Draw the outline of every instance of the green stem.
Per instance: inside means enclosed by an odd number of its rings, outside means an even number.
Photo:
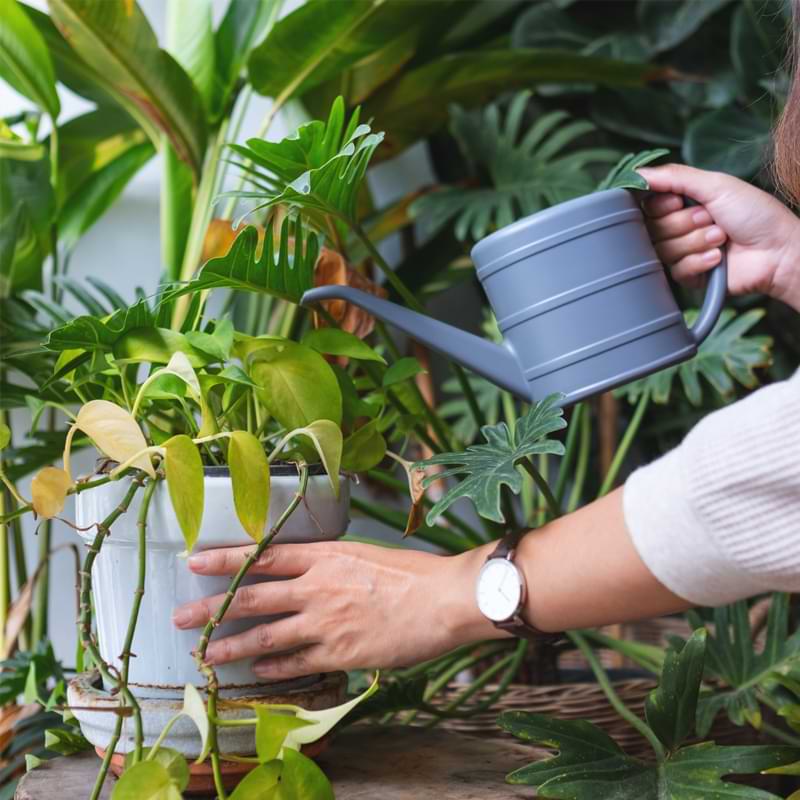
[[[598,498],[604,496],[613,486],[620,469],[635,437],[640,427],[650,400],[650,391],[644,391],[641,396],[625,433],[616,450],[610,466],[598,493]]]
[[[205,661],[207,649],[213,632],[221,623],[241,583],[249,570],[269,545],[298,506],[305,495],[308,482],[308,469],[305,465],[300,468],[299,487],[293,498],[270,531],[250,554],[230,583],[222,603],[216,613],[203,629],[194,655],[199,671],[206,677],[208,698],[207,713],[210,723],[209,736],[211,763],[215,786],[219,800],[226,800],[227,796],[222,782],[221,763],[216,726],[213,720],[217,720],[218,679],[212,666]]]
[[[520,463],[532,478],[543,497],[553,518],[561,516],[562,512],[559,504],[552,492],[547,482],[536,468],[529,458],[524,458]]]
[[[612,706],[619,715],[647,739],[654,751],[659,762],[663,762],[666,756],[664,747],[651,728],[627,707],[618,696],[611,683],[608,676],[591,647],[580,633],[574,631],[567,634],[586,659],[595,675],[597,681]]]
[[[547,454],[540,454],[538,460],[538,472],[542,479],[544,485],[549,487],[549,463]],[[547,509],[542,505],[540,505],[537,514],[537,527],[544,525],[547,520]],[[554,495],[551,495],[553,503],[551,507],[551,513],[553,513],[553,506],[558,509],[560,510],[558,502]]]
[[[570,420],[565,447],[565,453],[560,463],[558,476],[554,490],[554,494],[560,507],[565,489],[577,451],[578,435],[580,428],[581,415],[586,412],[586,407],[584,403],[580,403],[575,406]]]
[[[567,512],[570,513],[576,509],[581,499],[584,485],[588,470],[588,466],[591,447],[591,420],[589,410],[585,407],[580,420],[580,439],[577,463],[574,475],[572,488],[567,506]]]
[[[153,760],[157,752],[160,748],[169,732],[174,725],[183,715],[183,711],[179,711],[169,720],[160,733],[151,748],[149,748],[148,754],[145,760]]]
[[[128,626],[121,656],[122,667],[119,685],[120,690],[128,690],[129,666],[133,641],[142,599],[145,590],[146,568],[146,538],[147,516],[154,491],[157,485],[157,480],[150,480],[145,489],[137,520],[138,536],[138,564],[137,585],[129,618]],[[133,707],[133,714],[135,734],[134,764],[141,760],[143,739],[143,733],[141,713],[137,702]]]
[[[133,478],[129,487],[120,504],[101,522],[97,526],[97,532],[88,550],[81,570],[80,584],[79,636],[85,650],[89,653],[105,681],[112,685],[118,685],[118,679],[112,675],[109,666],[101,656],[92,632],[92,568],[104,540],[119,517],[127,511],[136,493],[144,481],[144,476],[140,475]],[[123,720],[122,716],[118,716],[114,731],[107,747],[105,755],[89,800],[97,800],[102,789],[116,745],[121,734]],[[138,703],[126,687],[120,687],[125,700],[131,707],[136,708]]]
[[[761,730],[776,739],[794,747],[800,747],[800,737],[794,736],[787,732],[777,727],[766,721],[762,721],[761,726]]]

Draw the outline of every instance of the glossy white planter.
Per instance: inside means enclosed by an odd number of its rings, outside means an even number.
[[[185,683],[204,685],[191,654],[199,639],[199,630],[179,630],[172,625],[172,611],[181,604],[226,591],[230,578],[197,576],[190,571],[182,554],[186,547],[173,512],[166,485],[162,482],[155,491],[148,516],[146,585],[132,647],[135,657],[130,660],[129,685],[138,697],[181,697]],[[127,512],[116,521],[93,567],[95,613],[101,656],[108,662],[119,666],[137,579],[137,516],[142,494],[140,490]],[[343,476],[340,497],[335,499],[326,474],[311,474],[304,502],[300,504],[275,539],[276,543],[303,543],[336,539],[345,533],[349,520],[349,484]],[[229,476],[225,468],[210,468],[206,471],[204,512],[200,535],[194,550],[253,544],[241,527],[235,514]],[[129,483],[123,479],[77,495],[77,524],[82,529],[102,521],[121,502]],[[217,667],[222,695],[233,696],[251,693],[263,683],[254,679],[252,658]],[[273,467],[269,521],[271,527],[291,501],[299,485],[295,467]],[[223,622],[214,638],[239,633],[264,621],[265,617]],[[88,542],[94,536],[93,528],[82,534]],[[245,585],[265,578],[245,578]]]

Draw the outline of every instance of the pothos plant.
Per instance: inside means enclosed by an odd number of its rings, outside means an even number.
[[[187,685],[183,713],[195,720],[204,741],[200,762],[210,757],[219,796],[224,798],[220,769],[220,759],[238,756],[219,752],[216,730],[229,723],[217,716],[218,687],[215,671],[204,659],[208,643],[246,573],[303,500],[311,462],[321,461],[335,494],[339,491],[340,472],[368,469],[384,457],[386,450],[380,401],[386,369],[382,355],[354,335],[338,329],[309,329],[300,343],[280,336],[239,335],[226,319],[201,324],[198,303],[192,303],[182,332],[159,327],[158,321],[172,312],[172,299],[151,311],[144,301],[107,319],[81,318],[53,331],[47,345],[58,351],[72,390],[90,397],[72,417],[66,437],[62,466],[46,466],[33,477],[30,501],[20,496],[13,484],[2,476],[19,503],[18,515],[29,511],[46,520],[61,515],[67,495],[89,492],[112,481],[125,481],[128,488],[120,505],[94,526],[96,530],[81,567],[79,635],[86,663],[93,664],[120,699],[117,724],[92,795],[98,796],[125,718],[132,716],[136,742],[114,796],[145,796],[157,786],[177,797],[185,786],[186,766],[179,755],[158,745],[144,750],[140,706],[128,686],[129,659],[145,580],[148,510],[158,483],[165,483],[189,553],[197,541],[202,520],[205,465],[228,465],[237,518],[257,546],[231,582],[226,601],[201,633],[194,658],[206,682],[207,706],[194,686]],[[232,797],[258,790],[261,796],[300,797],[305,784],[316,786],[314,798],[331,795],[326,779],[314,764],[299,753],[300,746],[320,738],[353,706],[353,702],[320,713],[254,703],[251,723],[255,728],[258,766]],[[92,567],[106,539],[140,490],[138,557],[139,578],[119,667],[104,662],[92,626]],[[298,493],[268,531],[270,464],[280,459],[298,465]],[[103,457],[98,473],[82,478],[74,477],[69,458],[76,437],[87,437]],[[359,393],[346,369],[329,364],[322,353],[348,357],[350,364],[370,365],[379,370],[373,389]],[[52,732],[49,739],[57,752],[76,748],[75,735]],[[64,698],[61,686],[44,703],[50,707]],[[8,429],[3,428],[3,446],[8,442]],[[88,329],[92,335],[76,347]],[[376,689],[374,684],[359,700]]]

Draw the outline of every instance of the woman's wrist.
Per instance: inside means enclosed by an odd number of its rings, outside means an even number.
[[[800,220],[792,214],[792,219],[787,225],[787,230],[785,243],[778,256],[778,260],[773,279],[770,296],[783,302],[800,312]]]

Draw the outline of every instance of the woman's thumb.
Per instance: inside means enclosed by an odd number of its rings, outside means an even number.
[[[676,164],[670,164],[662,166],[641,168],[636,171],[648,182],[651,191],[672,193],[688,197],[704,205],[711,203],[714,199],[718,198],[722,188],[719,183],[724,180],[726,176],[684,165]]]

